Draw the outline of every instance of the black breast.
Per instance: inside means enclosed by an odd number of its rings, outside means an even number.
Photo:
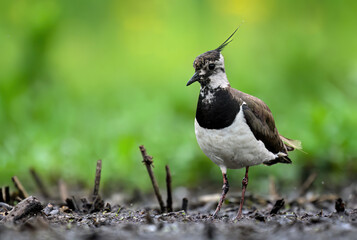
[[[228,90],[224,89],[216,89],[211,92],[213,96],[210,101],[205,100],[205,97],[208,93],[208,91],[204,92],[202,97],[200,93],[197,109],[196,115],[196,119],[200,126],[207,129],[221,129],[230,126],[233,122],[240,109],[240,104],[238,100],[232,96]]]

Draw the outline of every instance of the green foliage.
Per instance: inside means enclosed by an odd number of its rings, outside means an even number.
[[[232,42],[224,51],[228,77],[232,86],[263,99],[271,108],[280,132],[287,137],[300,139],[307,154],[298,152],[292,154],[293,166],[256,167],[251,170],[252,186],[266,190],[269,175],[274,175],[280,181],[294,184],[303,178],[306,171],[317,171],[324,182],[329,183],[355,176],[357,168],[357,114],[356,110],[357,60],[356,2],[330,1],[321,2],[301,1],[167,1],[51,1],[2,1],[0,8],[0,185],[7,183],[12,175],[27,176],[28,167],[34,166],[45,176],[54,180],[60,178],[70,181],[80,180],[92,185],[96,159],[103,159],[103,179],[105,183],[114,182],[144,189],[150,186],[137,145],[144,144],[155,162],[155,172],[162,183],[164,178],[164,164],[170,164],[174,184],[195,187],[197,182],[210,181],[221,186],[219,169],[202,154],[195,140],[193,123],[199,86],[184,87],[193,73],[192,62],[196,56],[221,44],[241,22],[245,21]],[[240,182],[243,172],[228,172],[234,181]]]

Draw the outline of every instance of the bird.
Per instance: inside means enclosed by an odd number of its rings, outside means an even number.
[[[237,32],[239,26],[218,48],[206,52],[196,57],[193,64],[195,72],[191,79],[187,82],[186,87],[197,81],[200,85],[200,89],[197,106],[195,120],[195,133],[198,144],[205,155],[219,167],[222,173],[223,179],[222,193],[213,217],[216,217],[229,190],[229,184],[227,176],[227,169],[238,169],[245,168],[245,173],[242,183],[242,188],[240,205],[235,219],[241,219],[245,193],[248,183],[248,173],[249,167],[261,164],[270,166],[279,163],[290,164],[292,162],[287,153],[296,149],[301,149],[301,142],[284,137],[277,130],[273,116],[269,108],[263,101],[256,97],[232,88],[227,78],[223,55],[221,52],[232,40],[233,35]]]

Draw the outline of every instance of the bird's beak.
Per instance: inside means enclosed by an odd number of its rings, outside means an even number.
[[[195,72],[195,73],[192,77],[187,83],[186,86],[188,86],[197,81],[201,79],[200,78],[199,72]]]

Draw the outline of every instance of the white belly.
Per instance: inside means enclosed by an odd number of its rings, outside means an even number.
[[[195,119],[195,132],[198,143],[200,147],[207,157],[209,158],[220,167],[225,167],[235,169],[261,164],[265,161],[275,159],[277,156],[266,149],[262,141],[256,139],[250,129],[245,120],[243,111],[241,106],[240,110],[231,126],[219,130],[213,129],[206,129],[201,127]]]

